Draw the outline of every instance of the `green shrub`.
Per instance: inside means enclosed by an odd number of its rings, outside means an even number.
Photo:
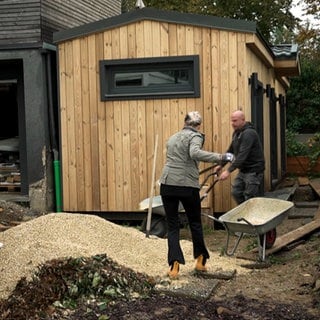
[[[288,156],[307,156],[310,160],[310,166],[314,166],[318,160],[320,156],[320,132],[316,133],[305,142],[301,142],[296,139],[296,133],[293,132],[287,129],[286,133],[287,155]]]

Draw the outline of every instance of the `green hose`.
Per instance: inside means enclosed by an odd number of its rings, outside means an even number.
[[[61,190],[60,171],[60,161],[58,160],[54,160],[53,162],[54,166],[54,170],[55,188],[56,208],[56,212],[61,212],[62,210],[62,203],[61,199],[62,199],[61,194]]]

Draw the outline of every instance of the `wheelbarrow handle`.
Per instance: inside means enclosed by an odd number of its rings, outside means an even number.
[[[206,213],[201,213],[201,215],[205,216],[215,221],[223,224],[224,226],[224,223],[220,220],[212,215],[204,214]]]
[[[219,180],[218,179],[214,181],[206,191],[206,193],[205,193],[200,197],[200,201],[201,201],[208,196],[208,193],[212,190],[215,185]]]
[[[199,174],[200,175],[216,167],[217,166],[219,165],[217,164],[215,164],[211,166],[200,171]]]
[[[246,219],[244,218],[238,218],[237,220],[238,222],[245,221],[246,223],[254,228],[254,225]]]

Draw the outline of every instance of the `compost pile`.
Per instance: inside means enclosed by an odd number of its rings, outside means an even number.
[[[92,215],[68,214],[64,213],[43,215],[39,213],[30,212],[25,208],[4,206],[0,216],[0,224],[9,225],[11,216],[15,226],[0,233],[0,241],[5,245],[0,250],[0,319],[33,319],[85,320],[96,319],[265,319],[318,319],[317,311],[320,304],[320,293],[314,290],[315,280],[304,282],[304,296],[299,286],[292,295],[301,295],[301,303],[293,302],[292,297],[286,301],[275,294],[272,299],[266,293],[269,285],[273,291],[278,284],[273,278],[278,269],[252,270],[242,267],[244,261],[220,255],[219,249],[225,232],[214,231],[206,235],[208,246],[211,250],[211,268],[218,270],[236,270],[236,278],[226,281],[221,279],[221,284],[208,299],[199,299],[185,295],[166,294],[156,289],[159,283],[170,288],[193,279],[192,271],[194,264],[191,244],[187,234],[181,244],[186,256],[186,265],[182,266],[181,279],[170,282],[166,276],[166,239],[147,238],[137,228],[118,225]],[[315,276],[319,270],[317,263],[311,260],[307,266],[297,259],[297,266],[301,266],[306,274],[310,268]],[[315,238],[308,249],[319,247],[319,238]],[[265,274],[265,288],[261,288],[261,283],[254,280],[258,278],[262,281]],[[295,270],[287,261],[284,271]],[[265,300],[259,292],[264,290]]]

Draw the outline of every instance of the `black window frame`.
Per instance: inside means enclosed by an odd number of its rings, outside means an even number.
[[[110,60],[101,60],[99,64],[100,70],[100,85],[101,101],[116,100],[159,99],[178,98],[186,98],[190,97],[195,98],[200,97],[200,82],[199,59],[199,55],[189,55],[187,56],[155,57],[149,58],[118,59]],[[123,72],[138,72],[140,71],[145,73],[149,71],[155,72],[160,70],[170,70],[174,67],[176,69],[181,68],[188,71],[188,84],[160,84],[154,85],[150,88],[142,86],[129,86],[117,87],[114,85],[115,81],[115,74]]]

